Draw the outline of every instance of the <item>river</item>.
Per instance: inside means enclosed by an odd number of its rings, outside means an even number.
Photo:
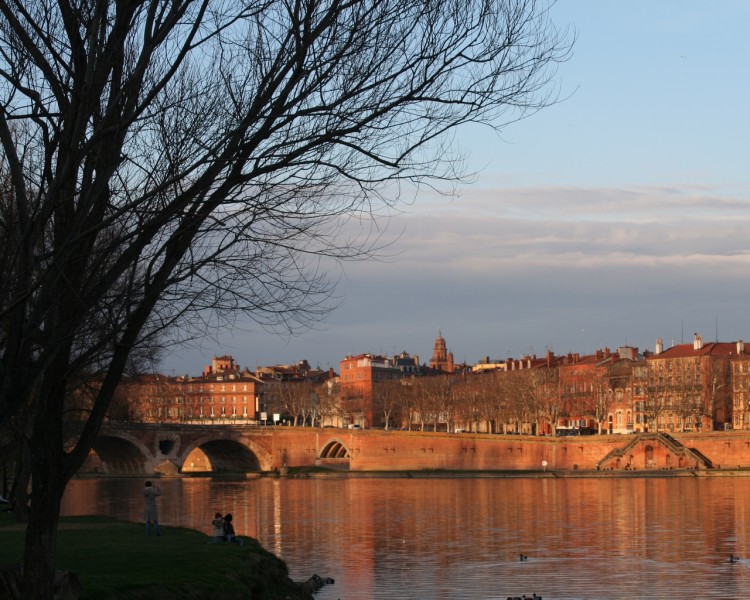
[[[233,513],[237,533],[254,537],[288,564],[293,580],[303,580],[315,573],[336,580],[316,595],[319,600],[422,599],[451,600],[486,600],[536,594],[547,600],[594,600],[750,598],[750,478],[496,479],[406,478],[288,479],[266,478],[236,481],[201,478],[161,479],[160,517],[163,524],[192,527],[209,533],[213,512]],[[72,481],[63,501],[63,514],[105,514],[137,521],[142,520],[142,479],[82,479]],[[742,559],[735,564],[728,560],[733,553]]]

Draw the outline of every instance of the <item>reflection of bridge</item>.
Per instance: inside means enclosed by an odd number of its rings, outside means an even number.
[[[463,434],[297,427],[266,427],[235,425],[154,424],[110,424],[103,428],[82,473],[95,472],[115,475],[182,474],[215,472],[240,473],[276,471],[284,467],[311,467],[316,465],[351,471],[485,470],[632,470],[703,470],[721,467],[750,469],[750,432],[691,434],[655,434],[564,437],[538,437],[509,435]]]
[[[273,471],[288,464],[300,466],[322,465],[339,468],[349,468],[349,456],[345,429],[283,428],[227,425],[128,424],[110,424],[103,427],[82,472],[96,472],[114,475],[164,473],[233,472]]]

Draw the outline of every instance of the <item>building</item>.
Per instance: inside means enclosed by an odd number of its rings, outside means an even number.
[[[357,424],[363,427],[383,426],[385,419],[381,413],[382,403],[391,399],[386,397],[393,383],[402,378],[402,369],[386,357],[370,354],[362,354],[355,356],[347,356],[340,362],[340,389],[341,409],[345,424]]]
[[[229,354],[220,357],[214,356],[211,364],[206,366],[200,376],[192,377],[187,375],[175,378],[173,383],[177,405],[182,405],[180,412],[181,420],[194,421],[237,421],[257,421],[260,417],[259,410],[263,392],[263,382],[247,368],[242,369]]]
[[[261,421],[266,422],[270,421],[294,425],[318,425],[324,420],[329,424],[336,424],[337,407],[331,395],[331,388],[328,384],[336,378],[333,369],[325,370],[311,368],[307,360],[302,360],[293,365],[276,365],[257,368],[255,374],[263,383],[264,392],[261,407]]]
[[[436,338],[432,357],[430,360],[429,365],[433,370],[448,373],[454,373],[454,358],[452,353],[447,351],[446,343],[440,332],[437,338]]]
[[[738,380],[742,379],[741,366],[748,360],[743,343],[703,342],[702,336],[696,333],[691,344],[678,344],[664,350],[662,339],[657,340],[655,352],[647,358],[648,376],[642,400],[638,408],[642,421],[648,430],[669,431],[709,431],[731,427],[732,421],[733,364],[739,364]]]

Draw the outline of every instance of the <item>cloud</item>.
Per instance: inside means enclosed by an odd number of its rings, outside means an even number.
[[[244,365],[284,363],[306,358],[313,364],[337,368],[342,356],[364,352],[392,354],[405,350],[428,362],[437,332],[442,331],[457,360],[475,361],[484,356],[502,357],[547,351],[584,353],[625,344],[651,349],[657,336],[669,343],[699,330],[708,340],[718,331],[724,340],[750,339],[746,320],[750,263],[749,225],[750,203],[741,198],[719,194],[707,187],[673,185],[656,187],[605,188],[546,187],[467,190],[460,199],[427,198],[415,204],[408,214],[394,216],[383,238],[392,243],[384,260],[348,263],[338,290],[343,305],[312,331],[295,339],[268,335],[249,325],[222,339],[225,346],[214,352],[231,352]]]

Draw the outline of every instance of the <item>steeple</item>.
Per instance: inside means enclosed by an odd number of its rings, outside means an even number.
[[[445,340],[442,335],[442,331],[439,331],[439,334],[435,341],[433,353],[429,365],[432,369],[449,373],[452,373],[454,369],[453,354],[447,351],[447,348]]]

